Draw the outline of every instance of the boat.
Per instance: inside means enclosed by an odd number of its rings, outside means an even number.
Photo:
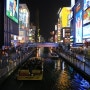
[[[50,53],[49,56],[51,59],[56,60],[60,57],[59,56],[58,54],[53,52],[54,53]]]
[[[17,80],[42,80],[43,78],[43,59],[40,57],[33,57],[31,58],[25,62],[22,66],[18,71],[17,76]]]

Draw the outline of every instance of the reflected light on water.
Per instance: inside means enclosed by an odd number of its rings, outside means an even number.
[[[65,62],[62,62],[62,68],[64,71],[65,67]]]
[[[55,61],[55,68],[56,70],[60,70],[61,65],[60,64],[60,60],[59,59]]]
[[[60,75],[56,84],[56,86],[58,89],[59,90],[68,90],[69,89],[70,90],[70,83],[69,76],[67,72],[68,71],[63,70],[62,71]]]

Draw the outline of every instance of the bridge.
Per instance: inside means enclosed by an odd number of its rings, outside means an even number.
[[[39,42],[37,43],[30,43],[29,46],[32,47],[58,47],[58,43],[45,42]]]

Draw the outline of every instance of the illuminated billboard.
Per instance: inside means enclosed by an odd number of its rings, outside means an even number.
[[[19,14],[19,26],[20,28],[24,28],[27,27],[28,21],[29,21],[28,18],[28,13],[26,9],[20,9],[22,10],[18,10],[20,11]]]
[[[84,0],[84,7],[83,20],[83,39],[88,38],[90,38],[90,29],[89,31],[90,25],[90,0]]]
[[[76,39],[76,43],[82,43],[82,10],[78,11],[76,14],[76,18],[75,22],[76,32],[75,30],[76,34],[75,35]]]
[[[90,24],[89,24],[83,27],[83,38],[90,38],[90,32],[89,27],[90,29]]]
[[[68,26],[69,22],[68,23],[69,19],[68,21],[69,18],[68,18],[70,14],[70,9],[72,8],[68,7],[63,7],[60,13],[61,25],[63,27],[70,27]]]
[[[84,5],[83,9],[86,10],[89,6],[90,8],[90,0],[84,0]]]
[[[6,15],[11,19],[17,23],[18,23],[18,10],[19,0],[6,0]]]
[[[83,24],[85,24],[90,23],[90,8],[89,8],[85,10],[83,16]]]
[[[24,28],[28,28],[29,20],[29,18],[30,14],[29,16],[30,12],[26,4],[19,4],[19,28],[26,29]]]

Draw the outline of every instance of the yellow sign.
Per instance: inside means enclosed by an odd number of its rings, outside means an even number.
[[[68,25],[68,20],[70,13],[70,7],[63,7],[60,13],[61,25],[63,27],[67,27]]]

